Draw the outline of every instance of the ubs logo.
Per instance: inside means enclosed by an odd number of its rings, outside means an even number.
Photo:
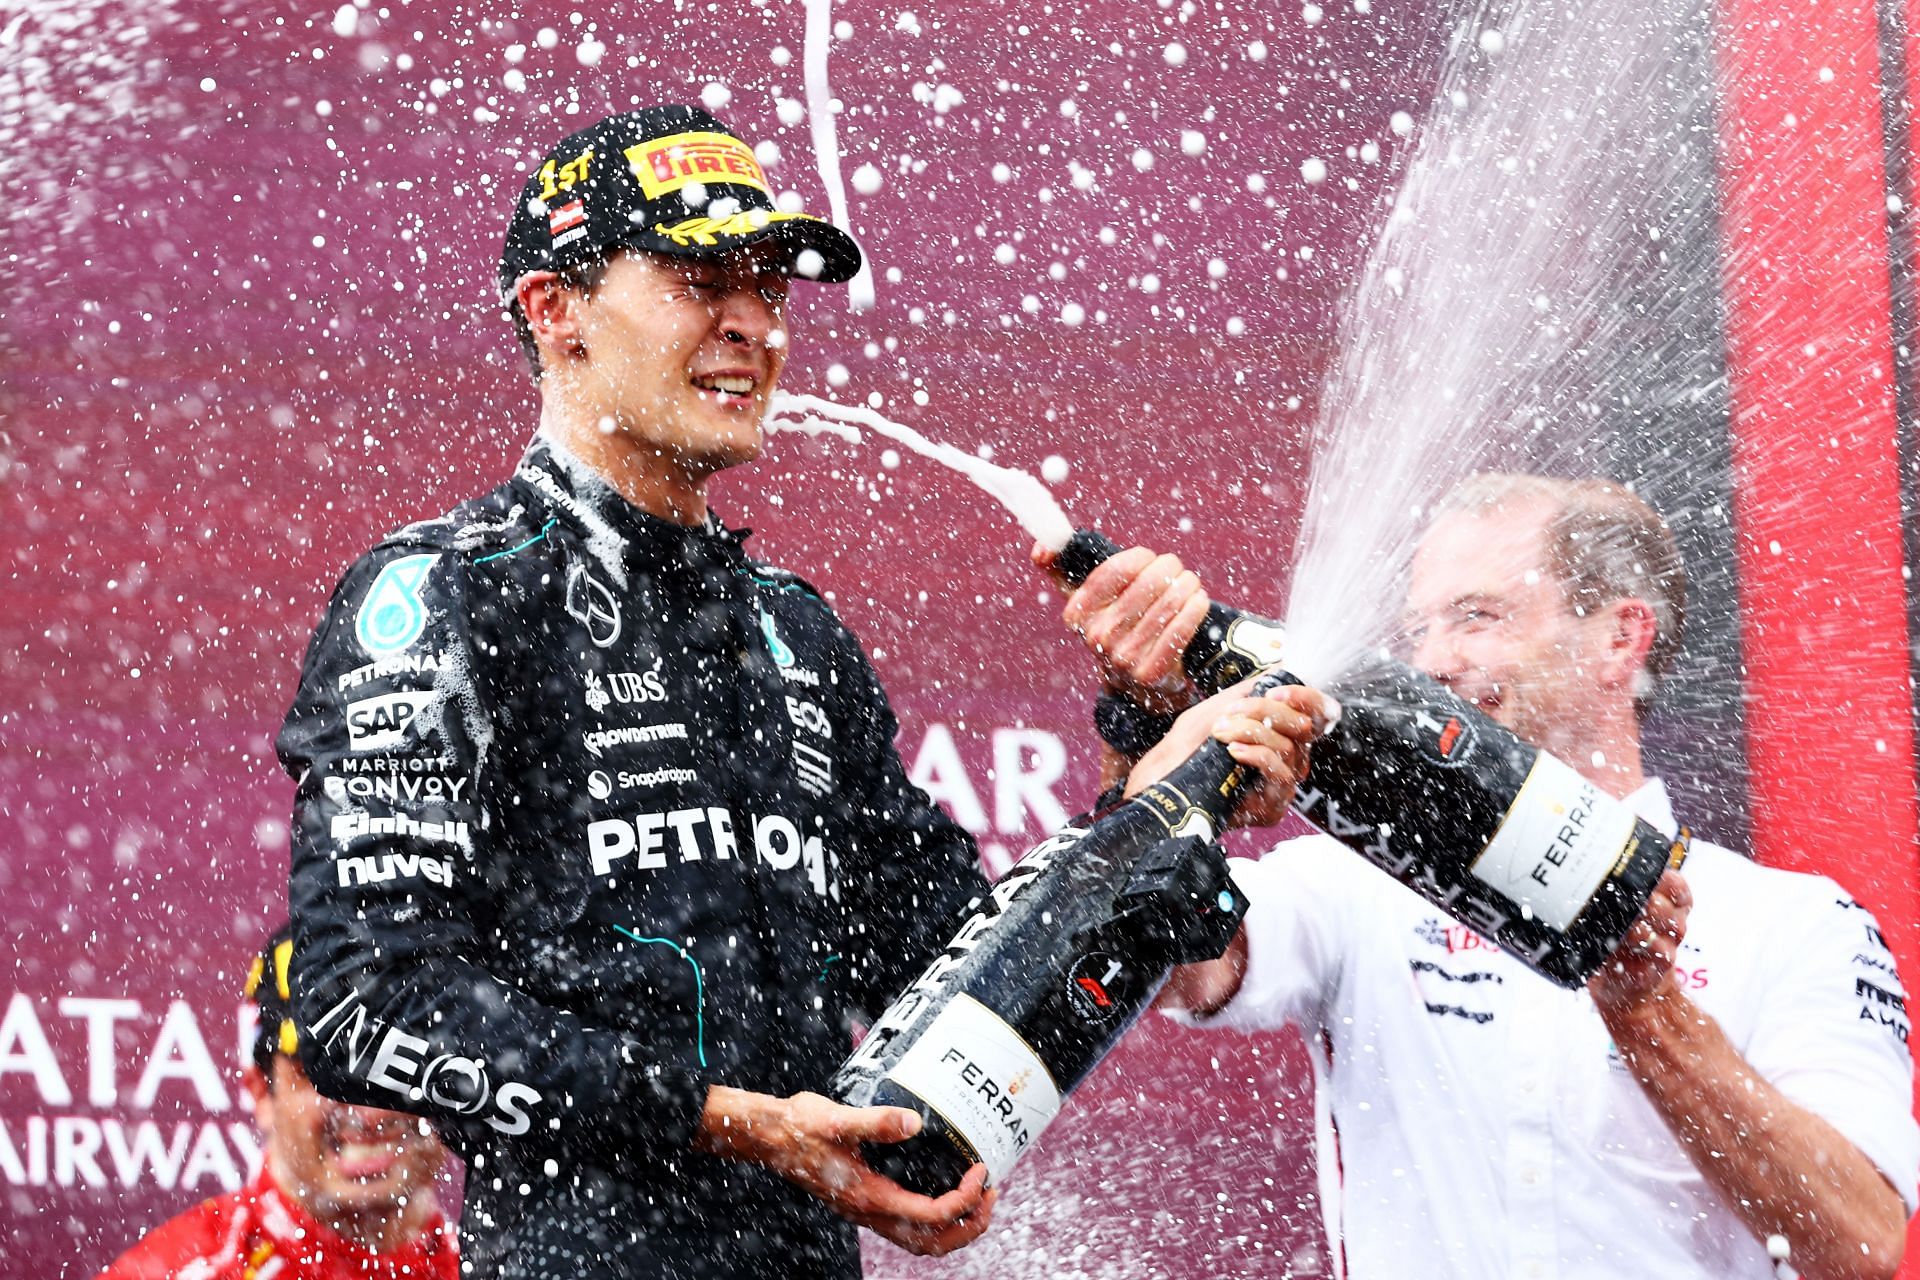
[[[667,697],[662,674],[662,660],[657,658],[652,668],[644,672],[620,671],[607,673],[604,677],[590,669],[584,676],[585,699],[590,709],[600,715],[614,702],[629,705],[665,702]]]
[[[590,639],[597,647],[606,648],[614,644],[622,631],[622,620],[618,602],[611,591],[581,565],[576,565],[570,570],[565,598],[565,609],[568,614],[585,625]]]

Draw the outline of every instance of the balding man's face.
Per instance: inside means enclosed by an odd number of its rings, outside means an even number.
[[[1426,534],[1414,558],[1409,591],[1409,618],[1413,664],[1529,742],[1552,750],[1567,737],[1570,720],[1590,714],[1595,691],[1590,650],[1596,620],[1576,617],[1549,571],[1545,530],[1552,511],[1542,504],[1523,503],[1491,512],[1442,516]]]

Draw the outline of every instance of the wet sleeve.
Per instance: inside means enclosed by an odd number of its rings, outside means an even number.
[[[847,973],[856,1006],[870,1016],[879,1014],[954,936],[972,903],[987,891],[974,838],[908,779],[894,742],[899,726],[875,674],[850,636],[842,670],[852,684],[847,697],[843,792],[850,803],[849,824],[854,832],[837,880],[858,946]]]
[[[1815,906],[1797,900],[1792,911],[1782,912],[1768,954],[1775,963],[1745,1055],[1750,1065],[1787,1097],[1826,1120],[1879,1168],[1902,1198],[1910,1214],[1916,1209],[1916,1181],[1920,1181],[1920,1129],[1912,1112],[1913,1074],[1906,994],[1893,957],[1873,915],[1829,879],[1816,879],[1822,891]]]
[[[1366,884],[1354,874],[1355,868],[1377,875],[1336,842],[1318,835],[1285,841],[1258,860],[1230,859],[1234,882],[1250,901],[1243,927],[1248,941],[1248,969],[1237,992],[1227,1004],[1210,1016],[1200,1017],[1175,1010],[1168,1015],[1186,1025],[1260,1031],[1295,1023],[1310,1034],[1320,1029],[1344,968],[1345,938]]]
[[[688,1147],[704,1104],[706,1083],[690,1073],[648,1065],[639,1044],[615,1030],[540,1003],[491,972],[483,960],[518,941],[496,917],[489,885],[511,852],[500,849],[494,740],[505,730],[489,702],[483,664],[510,660],[511,627],[478,625],[465,597],[468,568],[456,553],[414,548],[382,548],[355,566],[337,591],[305,660],[298,692],[276,746],[295,782],[290,903],[295,939],[291,986],[302,1061],[317,1087],[331,1097],[428,1116],[465,1151],[519,1144],[534,1153],[573,1153],[616,1168],[625,1154]]]

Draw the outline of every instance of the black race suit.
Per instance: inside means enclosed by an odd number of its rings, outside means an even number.
[[[461,1236],[471,1275],[512,1277],[858,1275],[858,1246],[850,1226],[775,1175],[689,1149],[710,1082],[782,1096],[822,1087],[850,1047],[850,1021],[877,1013],[950,936],[983,884],[972,839],[908,782],[893,744],[897,724],[860,646],[812,588],[750,559],[717,521],[692,530],[644,515],[542,440],[503,487],[391,537],[347,572],[311,645],[277,751],[298,784],[292,835],[293,995],[303,1061],[319,1089],[338,1098],[428,1115],[469,1162]]]

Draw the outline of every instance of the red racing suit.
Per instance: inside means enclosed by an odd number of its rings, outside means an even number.
[[[459,1280],[459,1266],[455,1231],[436,1213],[423,1233],[393,1252],[375,1253],[321,1223],[279,1189],[266,1168],[244,1189],[204,1201],[149,1232],[103,1272],[96,1280]]]

